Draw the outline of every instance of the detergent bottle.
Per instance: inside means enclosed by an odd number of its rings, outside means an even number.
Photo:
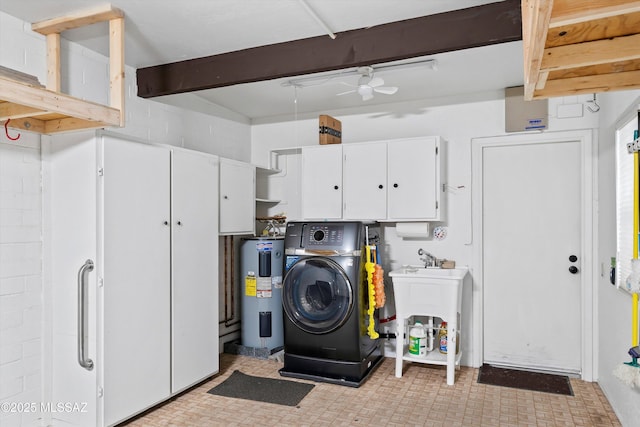
[[[427,340],[426,332],[424,327],[420,321],[416,321],[412,327],[409,332],[409,354],[420,357],[426,357]]]

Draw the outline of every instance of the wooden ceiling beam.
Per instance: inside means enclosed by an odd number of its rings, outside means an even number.
[[[555,47],[545,49],[541,67],[541,71],[553,71],[562,69],[577,68],[613,62],[630,61],[628,60],[640,59],[640,34],[635,34],[630,36],[618,37],[575,44]]]
[[[640,1],[618,0],[591,0],[587,3],[583,0],[557,0],[554,5],[553,12],[553,16],[549,23],[549,28],[555,28],[573,24],[621,15],[640,12]]]
[[[532,99],[537,85],[544,87],[547,75],[543,75],[543,81],[539,83],[540,77],[540,68],[543,57],[545,42],[547,37],[548,25],[551,15],[553,0],[522,0],[523,43],[524,65],[524,97],[528,100]]]
[[[566,78],[562,79],[547,80],[544,89],[536,90],[535,94],[533,98],[538,99],[553,97],[596,93],[617,90],[628,90],[640,88],[640,70],[615,73]]]
[[[520,0],[506,0],[499,2],[360,29],[337,33],[336,39],[321,36],[264,46],[216,55],[137,69],[138,96],[147,98],[216,88],[233,85],[382,63],[507,42],[522,40],[522,26]]]

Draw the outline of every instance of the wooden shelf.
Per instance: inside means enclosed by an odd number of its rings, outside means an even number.
[[[522,0],[525,100],[640,88],[640,1],[633,0]]]
[[[110,5],[105,5],[76,13],[32,24],[32,30],[45,35],[47,44],[47,80],[46,88],[25,80],[12,78],[11,73],[7,76],[0,75],[0,121],[4,122],[10,119],[8,127],[47,134],[113,126],[124,127],[124,13]],[[110,105],[106,106],[76,98],[60,92],[60,32],[107,20],[109,21],[110,45]]]

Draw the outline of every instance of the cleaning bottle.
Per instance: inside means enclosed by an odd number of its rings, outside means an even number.
[[[439,345],[439,351],[444,354],[448,353],[447,352],[448,341],[447,330],[447,322],[443,321],[440,326],[440,329],[438,337]],[[456,332],[456,354],[460,353],[459,352],[459,332]]]
[[[443,321],[444,322],[441,322],[438,336],[439,348],[440,353],[446,354],[447,352],[447,322]]]
[[[422,324],[420,321],[416,321],[412,327],[409,332],[409,354],[420,357],[426,357],[427,338],[424,326]]]

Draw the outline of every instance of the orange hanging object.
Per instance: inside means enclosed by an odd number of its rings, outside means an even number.
[[[376,264],[373,274],[373,281],[375,293],[375,308],[381,308],[385,305],[386,299],[384,287],[384,271],[380,265]]]

